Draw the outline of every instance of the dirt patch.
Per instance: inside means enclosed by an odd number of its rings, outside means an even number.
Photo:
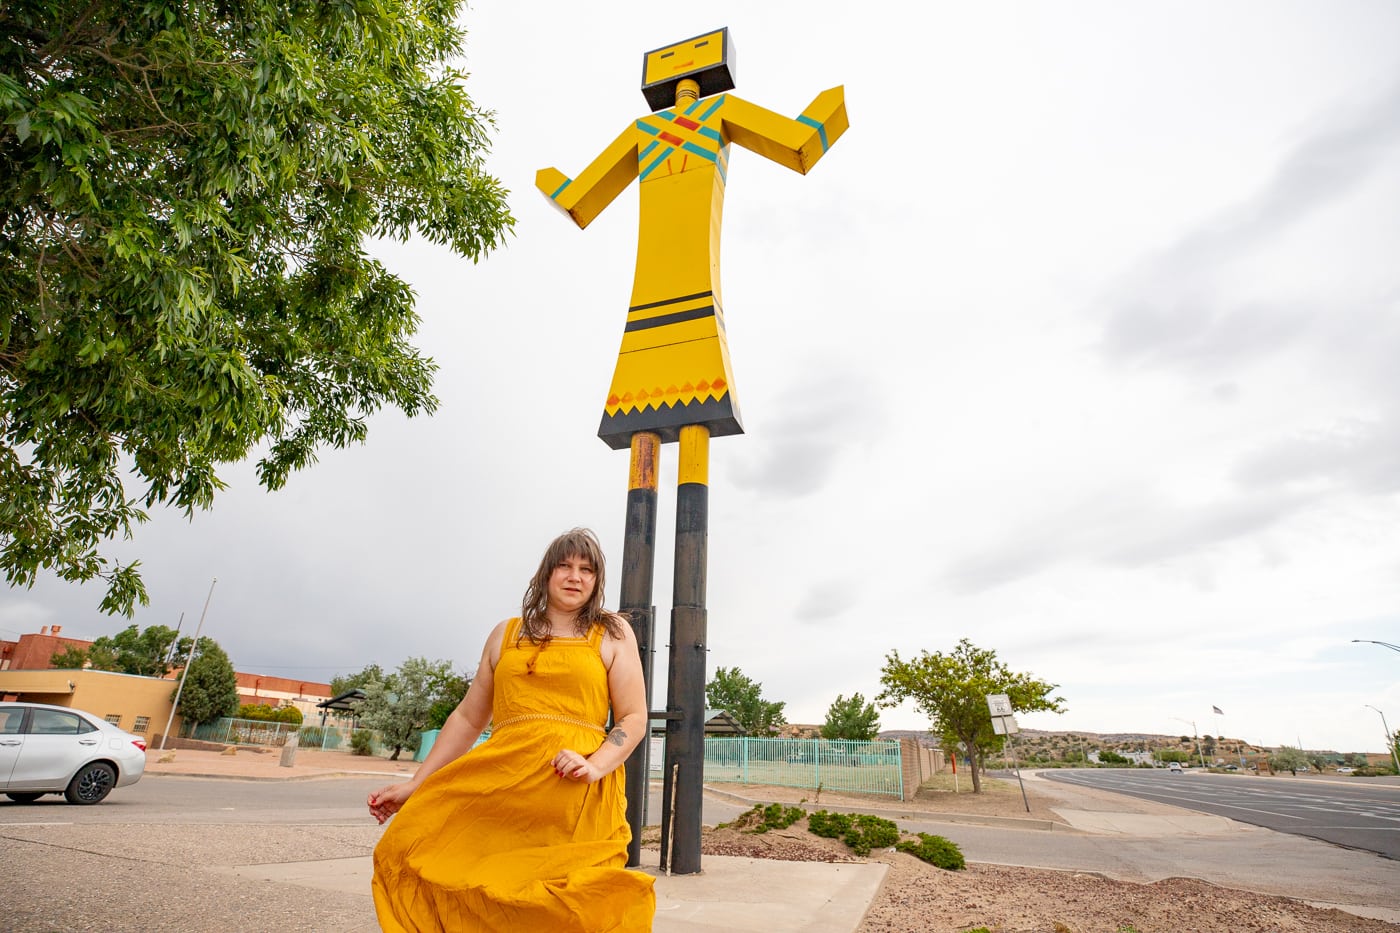
[[[1093,874],[970,863],[964,871],[945,871],[893,850],[878,850],[865,859],[854,856],[842,842],[811,835],[803,819],[784,829],[755,835],[730,826],[704,831],[702,853],[802,861],[879,861],[890,868],[857,933],[945,933],[985,928],[993,933],[1181,933],[1185,931],[1238,931],[1257,933],[1395,933],[1397,926],[1281,897],[1220,887],[1197,879],[1171,878],[1148,884],[1120,881]],[[795,789],[745,786],[744,797],[800,805],[809,811],[824,808],[874,809],[1061,820],[1050,808],[1060,802],[1052,786],[1040,781],[1028,796],[1031,808],[1028,814],[1017,783],[997,782],[979,796],[927,788],[913,801],[900,802],[805,792]],[[1114,809],[1147,811],[1162,808],[1157,804],[1111,795]]]

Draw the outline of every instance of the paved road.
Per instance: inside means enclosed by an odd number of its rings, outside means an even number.
[[[1400,859],[1400,788],[1357,781],[1299,780],[1282,776],[1267,778],[1249,776],[1201,773],[1174,774],[1164,770],[1087,770],[1041,771],[1043,778],[1116,792],[1221,816],[1286,833],[1310,837],[1346,847],[1373,852],[1392,859]]]
[[[163,775],[149,777],[131,786],[115,790],[100,806],[68,806],[61,795],[49,795],[30,805],[18,805],[0,796],[0,826],[19,823],[110,824],[312,824],[375,828],[364,803],[369,792],[384,785],[386,778],[376,777],[339,779],[331,781],[256,781],[218,780]],[[707,796],[704,800],[703,821],[709,825],[731,821],[749,806]],[[648,809],[654,824],[660,812],[660,783],[655,781]]]

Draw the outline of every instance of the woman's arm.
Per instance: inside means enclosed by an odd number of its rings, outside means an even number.
[[[448,717],[430,752],[411,779],[381,788],[369,795],[368,805],[372,815],[381,823],[395,813],[428,776],[468,752],[491,720],[495,664],[499,659],[501,642],[507,622],[502,622],[495,627],[487,639],[478,668],[466,695]]]
[[[605,637],[602,654],[608,673],[608,682],[614,725],[602,744],[593,754],[585,757],[570,750],[562,750],[554,757],[555,772],[572,779],[588,782],[597,781],[622,765],[635,747],[645,737],[649,716],[646,704],[644,677],[636,638],[629,624],[622,623],[622,638]]]

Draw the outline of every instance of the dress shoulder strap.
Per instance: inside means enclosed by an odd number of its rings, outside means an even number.
[[[502,651],[509,647],[514,646],[520,637],[523,624],[523,620],[518,617],[510,619],[503,634],[503,639],[501,647]]]

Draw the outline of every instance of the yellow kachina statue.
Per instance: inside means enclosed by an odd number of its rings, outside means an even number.
[[[635,121],[575,179],[551,168],[538,171],[535,185],[583,229],[635,178],[640,178],[640,223],[634,284],[621,348],[598,435],[614,449],[627,448],[634,432],[656,432],[663,442],[676,441],[681,426],[705,425],[712,437],[743,433],[725,337],[719,273],[721,216],[731,142],[805,175],[848,127],[842,87],[822,92],[797,119],[790,119],[726,93],[734,87],[734,54],[727,27],[644,54],[642,91],[654,113]]]
[[[825,91],[794,121],[725,93],[733,88],[734,56],[727,28],[645,53],[642,89],[653,113],[634,122],[574,180],[551,168],[537,173],[536,185],[581,228],[590,224],[634,178],[640,178],[640,226],[634,284],[622,344],[598,435],[614,449],[631,448],[627,513],[618,607],[629,616],[642,657],[648,709],[652,702],[653,572],[659,444],[678,441],[677,507],[662,803],[660,866],[674,874],[699,872],[703,791],[709,437],[743,433],[725,338],[719,276],[719,232],[731,142],[804,174],[848,128],[842,88]],[[632,832],[628,864],[638,865],[648,797],[649,742],[641,742],[626,763],[627,818]]]

